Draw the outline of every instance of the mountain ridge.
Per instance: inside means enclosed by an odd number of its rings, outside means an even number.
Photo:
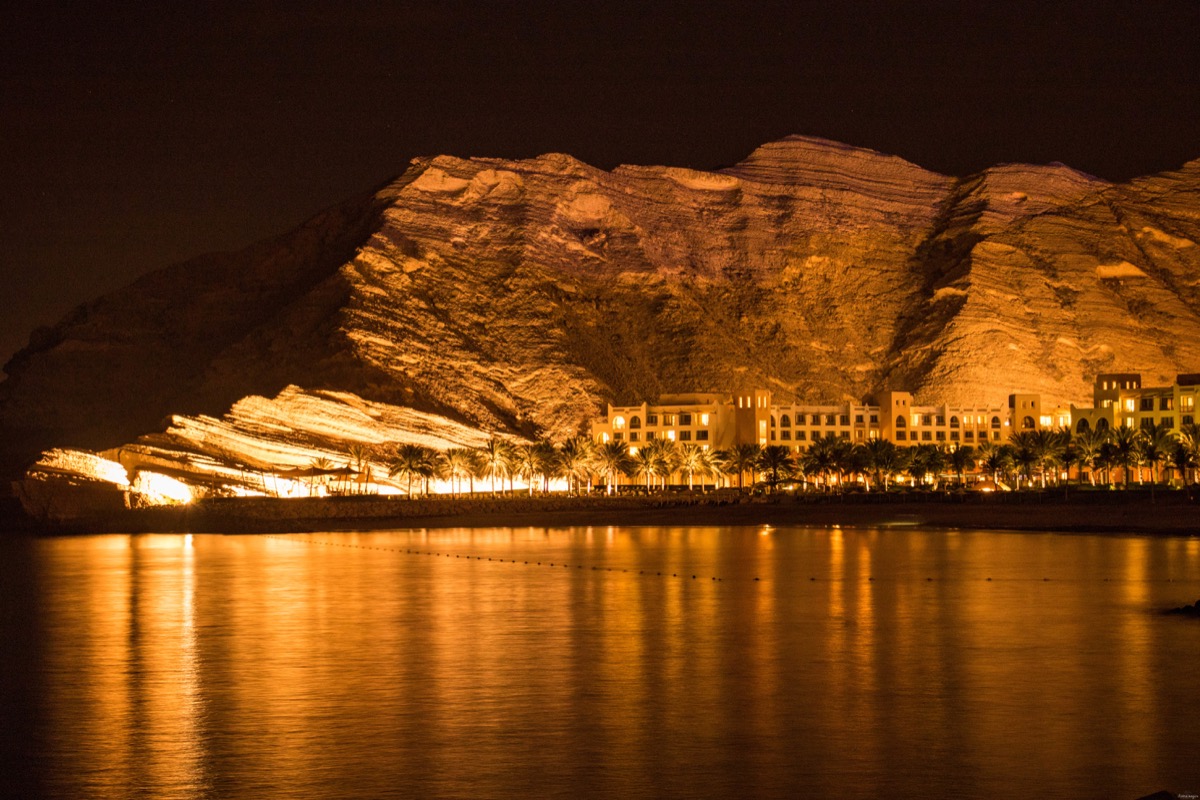
[[[450,418],[482,429],[561,437],[581,428],[605,401],[634,402],[671,392],[766,387],[787,399],[840,402],[896,385],[932,401],[995,403],[1013,390],[1040,391],[1056,401],[1084,400],[1092,373],[1139,370],[1152,382],[1200,368],[1200,158],[1163,173],[1114,184],[1060,165],[1004,164],[961,178],[937,174],[898,157],[814,137],[792,136],[764,144],[736,165],[710,172],[675,167],[622,165],[608,172],[561,153],[523,159],[417,157],[398,178],[315,216],[292,231],[231,253],[203,256],[153,273],[77,309],[12,358],[0,386],[0,423],[22,457],[57,444],[105,448],[163,428],[168,414],[223,414],[245,395],[271,395],[289,386],[344,392]]]

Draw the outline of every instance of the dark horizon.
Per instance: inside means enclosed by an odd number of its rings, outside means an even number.
[[[914,8],[869,1],[850,10],[817,3],[688,6],[686,13],[611,3],[585,10],[534,4],[515,12],[492,6],[399,4],[342,8],[302,2],[285,15],[264,4],[96,11],[38,5],[16,12],[2,34],[0,116],[4,134],[1,263],[8,277],[0,333],[0,362],[25,344],[33,327],[54,323],[74,306],[122,286],[144,273],[207,252],[237,249],[294,227],[308,216],[402,173],[413,157],[441,154],[519,159],[559,151],[606,170],[623,163],[713,169],[735,163],[761,144],[792,134],[816,136],[895,155],[937,172],[962,176],[1003,162],[1056,162],[1114,181],[1177,168],[1200,155],[1199,5],[1171,0],[1148,9],[1115,2],[1057,5],[960,3]]]

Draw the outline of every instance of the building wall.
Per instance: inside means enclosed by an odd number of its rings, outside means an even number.
[[[1134,373],[1109,373],[1096,376],[1092,407],[1047,407],[1038,394],[1013,393],[1007,407],[914,405],[911,393],[900,391],[883,392],[879,404],[775,404],[768,390],[746,390],[731,397],[714,394],[665,395],[659,403],[617,407],[608,405],[606,415],[592,422],[592,436],[596,441],[623,440],[633,449],[656,437],[721,449],[738,444],[782,445],[800,450],[823,438],[843,438],[857,444],[879,437],[903,446],[930,444],[950,446],[1005,443],[1016,432],[1066,428],[1076,433],[1085,428],[1130,426],[1136,428],[1158,423],[1176,430],[1200,417],[1200,375],[1181,375],[1171,387],[1142,387],[1141,376]]]

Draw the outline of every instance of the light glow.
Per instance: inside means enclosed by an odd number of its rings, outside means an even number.
[[[152,505],[175,505],[191,503],[193,497],[191,489],[183,482],[169,476],[145,470],[138,472],[130,489]]]

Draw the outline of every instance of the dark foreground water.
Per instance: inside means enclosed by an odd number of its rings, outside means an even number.
[[[611,797],[1138,797],[1159,789],[1200,791],[1200,621],[1156,613],[1200,598],[1200,540],[905,530],[579,528],[430,531],[240,537],[159,535],[0,541],[0,791],[5,797],[440,798]]]

